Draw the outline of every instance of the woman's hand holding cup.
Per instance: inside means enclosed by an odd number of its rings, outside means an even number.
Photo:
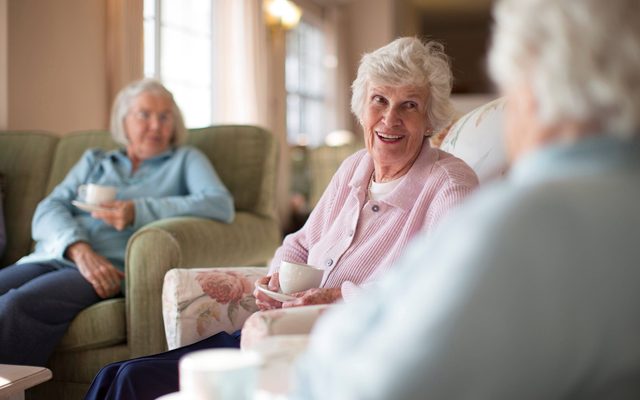
[[[293,296],[297,299],[282,303],[282,307],[285,308],[303,306],[325,304],[330,304],[342,299],[341,288],[314,288],[304,291],[291,294]]]
[[[282,307],[282,303],[268,296],[261,291],[256,288],[253,293],[256,300],[256,304],[260,310],[265,310],[281,308]],[[261,278],[257,281],[259,285],[266,286],[268,290],[276,292],[280,291],[279,277],[279,273],[275,272],[273,275],[265,276]]]

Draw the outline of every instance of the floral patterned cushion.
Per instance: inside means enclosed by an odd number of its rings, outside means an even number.
[[[475,170],[481,184],[504,175],[507,170],[507,159],[503,139],[503,113],[505,105],[504,98],[498,98],[475,109],[466,114],[456,121],[447,132],[439,148],[450,153],[463,160]]]
[[[241,329],[246,319],[257,310],[253,293],[255,281],[265,275],[267,271],[267,267],[230,267],[226,268],[172,269],[165,276],[162,295],[165,332],[169,349],[175,348],[190,344],[222,331],[231,332]]]

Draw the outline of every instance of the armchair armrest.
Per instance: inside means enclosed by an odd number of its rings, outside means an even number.
[[[131,350],[130,357],[136,357],[164,351],[167,347],[162,320],[162,287],[166,272],[172,268],[190,268],[207,266],[216,267],[232,265],[265,265],[267,260],[271,257],[280,240],[278,225],[275,219],[244,212],[238,212],[233,223],[228,224],[206,219],[189,217],[171,218],[158,221],[148,225],[136,232],[129,241],[126,253],[126,278],[127,342]]]
[[[252,293],[255,281],[265,275],[267,271],[267,267],[228,267],[222,268],[172,269],[165,276],[162,295],[165,332],[169,350],[190,344],[222,331],[230,333],[240,329],[248,317],[258,310]]]
[[[242,329],[241,344],[241,349],[249,349],[258,345],[264,340],[273,336],[284,335],[302,335],[310,333],[317,319],[325,312],[333,307],[339,306],[330,304],[328,305],[317,305],[262,311],[252,314],[246,321]]]

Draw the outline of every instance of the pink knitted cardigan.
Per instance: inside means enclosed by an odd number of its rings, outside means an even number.
[[[270,275],[277,270],[282,260],[305,263],[325,269],[321,287],[341,287],[343,298],[347,299],[357,291],[357,287],[372,280],[389,269],[401,254],[411,239],[422,229],[431,230],[449,210],[456,205],[479,184],[474,171],[461,160],[439,149],[431,148],[425,139],[419,156],[400,184],[380,201],[368,200],[366,195],[370,178],[373,171],[373,161],[367,150],[360,150],[345,160],[335,174],[304,226],[298,231],[286,236],[281,247],[276,251],[269,270]]]

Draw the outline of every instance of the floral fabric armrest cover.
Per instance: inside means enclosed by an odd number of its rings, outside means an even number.
[[[162,295],[164,324],[168,348],[172,349],[190,344],[222,331],[230,333],[241,329],[246,319],[257,310],[253,293],[255,281],[264,276],[267,271],[267,267],[229,267],[223,268],[172,269],[165,275]]]

